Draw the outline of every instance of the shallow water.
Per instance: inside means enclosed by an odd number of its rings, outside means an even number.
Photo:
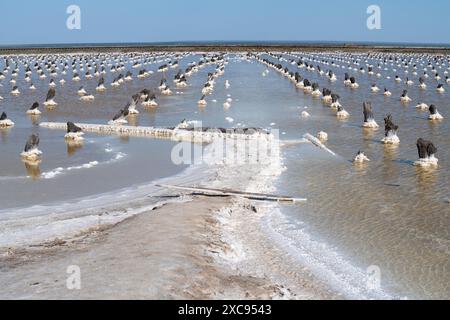
[[[338,121],[333,110],[322,104],[321,100],[305,94],[290,81],[272,69],[264,78],[261,73],[268,68],[255,60],[244,61],[231,56],[223,76],[217,78],[214,93],[207,97],[208,104],[204,109],[197,106],[202,85],[216,65],[208,65],[188,78],[189,88],[176,89],[171,80],[178,69],[169,69],[166,75],[172,91],[181,93],[166,97],[157,94],[159,107],[151,110],[138,107],[140,113],[132,124],[148,126],[174,126],[182,119],[201,120],[204,126],[218,127],[247,126],[279,128],[282,140],[299,140],[306,131],[315,134],[322,129],[329,134],[326,146],[338,154],[334,157],[311,145],[292,145],[281,149],[286,169],[277,182],[278,192],[309,198],[307,203],[280,207],[286,223],[279,225],[273,220],[274,229],[297,248],[291,252],[301,257],[307,253],[322,257],[323,270],[334,270],[343,288],[348,280],[354,286],[366,286],[352,273],[365,271],[371,265],[379,266],[381,273],[381,287],[395,297],[422,298],[448,298],[450,294],[449,224],[448,189],[450,161],[448,155],[450,130],[448,105],[450,88],[447,84],[445,94],[435,93],[436,80],[429,78],[427,91],[417,90],[418,76],[407,75],[416,83],[408,88],[413,102],[407,105],[400,104],[399,97],[406,85],[394,83],[394,71],[382,71],[382,78],[333,67],[339,81],[332,83],[317,74],[282,61],[289,69],[338,93],[342,104],[351,115],[348,120]],[[2,81],[0,111],[5,110],[16,124],[14,128],[0,131],[0,202],[4,208],[20,207],[73,199],[144,183],[179,172],[186,166],[177,166],[169,159],[174,142],[130,137],[104,136],[88,133],[82,148],[69,151],[61,131],[39,128],[24,112],[36,100],[43,101],[49,80],[32,79],[38,89],[33,94],[28,91],[28,84],[17,82],[22,94],[17,97],[10,96],[9,75]],[[156,88],[162,76],[155,71],[161,62],[146,68],[156,72],[148,78],[125,83],[117,89],[110,88],[104,93],[95,93],[97,78],[73,83],[69,80],[62,88],[58,83],[56,100],[59,104],[53,111],[44,111],[37,121],[68,121],[105,124],[128,100],[131,95],[144,88]],[[39,132],[44,156],[38,173],[29,172],[18,156],[31,132]],[[420,169],[411,164],[417,157],[415,142],[420,137],[431,140],[438,148],[438,168]],[[398,134],[401,141],[399,146],[385,146],[379,141],[383,136],[383,117],[389,112],[400,127]],[[371,100],[380,129],[372,131],[361,128],[363,100]],[[435,123],[427,121],[428,111],[417,111],[414,106],[420,102],[435,103],[445,120]],[[355,75],[361,88],[352,91],[341,83],[345,72]],[[91,103],[80,102],[76,93],[81,84],[97,98]],[[360,148],[372,161],[362,166],[355,166],[350,162]],[[183,70],[189,62],[199,60],[201,55],[194,54],[179,60]],[[299,231],[303,232],[324,246],[308,246]],[[99,163],[88,168],[68,170],[94,161]],[[233,100],[229,109],[221,107],[230,94]],[[376,82],[381,92],[371,93],[369,86]],[[384,86],[392,92],[391,98],[385,98],[382,93]],[[307,119],[299,118],[304,109],[312,115]],[[117,74],[105,76],[107,85]],[[224,81],[229,79],[231,87],[225,90]],[[343,259],[326,259],[337,254]],[[233,123],[227,122],[226,117],[234,119]]]
[[[418,102],[435,103],[444,117],[448,118],[448,86],[445,94],[437,94],[434,90],[438,82],[428,79],[428,89],[424,92],[417,89],[417,78],[410,75],[416,85],[409,88],[409,95],[414,101],[408,105],[400,104],[399,97],[405,85],[396,83],[391,79],[377,79],[373,76],[356,74],[356,78],[360,85],[358,90],[347,89],[338,81],[331,86],[323,80],[319,84],[332,88],[341,95],[340,101],[351,116],[348,121],[337,121],[332,113],[309,96],[306,104],[310,106],[312,116],[303,126],[306,131],[323,130],[329,134],[328,147],[339,155],[337,158],[322,154],[308,146],[288,150],[285,154],[285,165],[289,168],[279,182],[280,189],[307,197],[309,201],[305,205],[283,208],[292,222],[303,222],[300,228],[312,234],[320,235],[319,239],[335,248],[362,270],[374,265],[381,269],[381,286],[398,297],[419,298],[448,298],[450,288],[448,280],[450,263],[449,250],[449,164],[448,153],[450,130],[448,119],[437,123],[427,121],[428,111],[416,111],[415,106]],[[415,143],[418,136],[431,140],[438,148],[439,167],[426,169],[415,167],[411,162],[418,158]],[[400,128],[398,134],[401,141],[400,146],[390,146],[379,143],[384,134],[382,117],[390,112]],[[376,132],[361,128],[363,100],[372,100],[375,117],[380,127]],[[353,166],[350,162],[358,149],[363,150],[371,160],[367,165]],[[372,94],[368,89],[372,82],[382,88],[387,87],[394,94],[387,99],[380,93]],[[315,76],[303,71],[304,76],[315,81]],[[344,74],[336,72],[339,80]]]

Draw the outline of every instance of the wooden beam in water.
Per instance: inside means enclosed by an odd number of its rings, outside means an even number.
[[[103,134],[114,134],[132,136],[136,136],[149,137],[163,139],[170,139],[176,141],[184,141],[196,143],[209,143],[213,141],[217,138],[230,138],[234,139],[238,138],[246,140],[249,139],[266,139],[266,141],[270,141],[273,136],[265,133],[257,133],[253,134],[230,132],[223,132],[217,129],[211,128],[211,130],[204,131],[179,128],[165,128],[138,126],[117,125],[101,124],[97,124],[75,123],[85,132],[91,132]],[[43,122],[39,125],[45,128],[52,129],[67,130],[67,124],[59,122]]]
[[[137,126],[139,127],[131,126],[108,125],[98,124],[93,124],[75,123],[85,132],[90,132],[110,134],[126,135],[139,136],[149,136],[159,138],[172,139],[174,135],[174,130],[167,129],[163,128],[149,127]],[[44,128],[66,130],[67,128],[67,123],[51,122],[43,122],[39,125]]]
[[[229,196],[237,196],[246,198],[254,200],[275,201],[282,202],[303,202],[308,200],[305,198],[296,198],[288,196],[274,195],[267,194],[246,192],[227,189],[204,188],[200,187],[181,186],[173,185],[160,184],[156,184],[156,186],[171,189],[181,190],[202,193],[206,195]]]
[[[307,132],[304,136],[304,138],[308,140],[313,144],[322,149],[328,152],[334,156],[336,156],[336,153],[335,153],[324,145],[319,139],[308,133]]]

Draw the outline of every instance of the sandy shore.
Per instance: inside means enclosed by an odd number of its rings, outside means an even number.
[[[272,250],[270,242],[258,229],[257,224],[249,224],[242,217],[249,216],[256,220],[263,214],[253,205],[239,203],[229,198],[196,197],[191,201],[180,203],[171,203],[128,219],[112,227],[103,227],[71,240],[61,240],[2,254],[0,261],[0,299],[227,299],[312,299],[335,298],[335,294],[329,291],[300,267],[285,269],[289,264],[276,264],[281,260],[286,261],[279,250]],[[80,266],[81,289],[69,290],[65,284],[69,275],[66,268],[72,265]],[[235,248],[240,241],[246,241],[245,248]],[[239,257],[239,262],[235,263],[235,257]]]

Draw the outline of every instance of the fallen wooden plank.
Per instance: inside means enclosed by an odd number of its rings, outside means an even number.
[[[181,190],[197,192],[203,193],[211,195],[212,194],[223,196],[237,196],[244,197],[249,199],[258,200],[272,201],[287,202],[302,202],[308,200],[305,198],[296,198],[288,196],[274,195],[267,194],[246,192],[227,189],[204,188],[200,187],[181,186],[173,185],[160,184],[156,184],[156,186],[165,188]]]
[[[280,140],[280,146],[282,147],[286,147],[295,146],[299,144],[310,143],[311,141],[305,138],[301,138],[303,139],[293,140]]]
[[[319,139],[308,133],[307,132],[304,136],[304,138],[308,140],[313,144],[322,149],[328,152],[334,156],[336,156],[336,154],[331,150],[324,145]]]
[[[191,128],[182,128],[178,127],[172,128],[164,128],[140,126],[117,125],[103,124],[98,124],[76,123],[83,131],[104,134],[112,134],[132,136],[144,136],[162,139],[169,139],[177,141],[184,141],[198,143],[209,143],[218,138],[237,139],[237,138],[245,140],[250,139],[262,139],[266,141],[271,141],[274,136],[258,128],[231,128],[227,129],[219,128],[198,128],[194,130]],[[67,130],[67,124],[60,122],[41,122],[39,125],[44,128],[63,130]]]
[[[168,139],[172,139],[174,135],[174,130],[167,129],[163,128],[147,127],[139,127],[122,125],[122,126],[117,125],[97,124],[76,123],[83,131],[87,132],[91,132],[107,134],[129,135],[136,136],[148,136],[157,138]],[[39,125],[45,128],[52,129],[67,130],[67,124],[58,122],[43,122]]]

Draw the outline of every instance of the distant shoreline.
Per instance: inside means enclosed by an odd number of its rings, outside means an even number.
[[[450,45],[425,45],[391,44],[369,44],[335,43],[306,43],[284,42],[247,42],[232,42],[228,43],[222,42],[195,42],[175,43],[141,43],[119,44],[79,44],[37,45],[22,45],[0,46],[0,54],[41,53],[94,52],[147,52],[170,51],[203,51],[207,52],[216,51],[229,51],[233,52],[246,51],[262,51],[269,50],[292,51],[337,51],[335,50],[366,52],[366,51],[385,52],[435,53],[446,54],[450,54]]]

